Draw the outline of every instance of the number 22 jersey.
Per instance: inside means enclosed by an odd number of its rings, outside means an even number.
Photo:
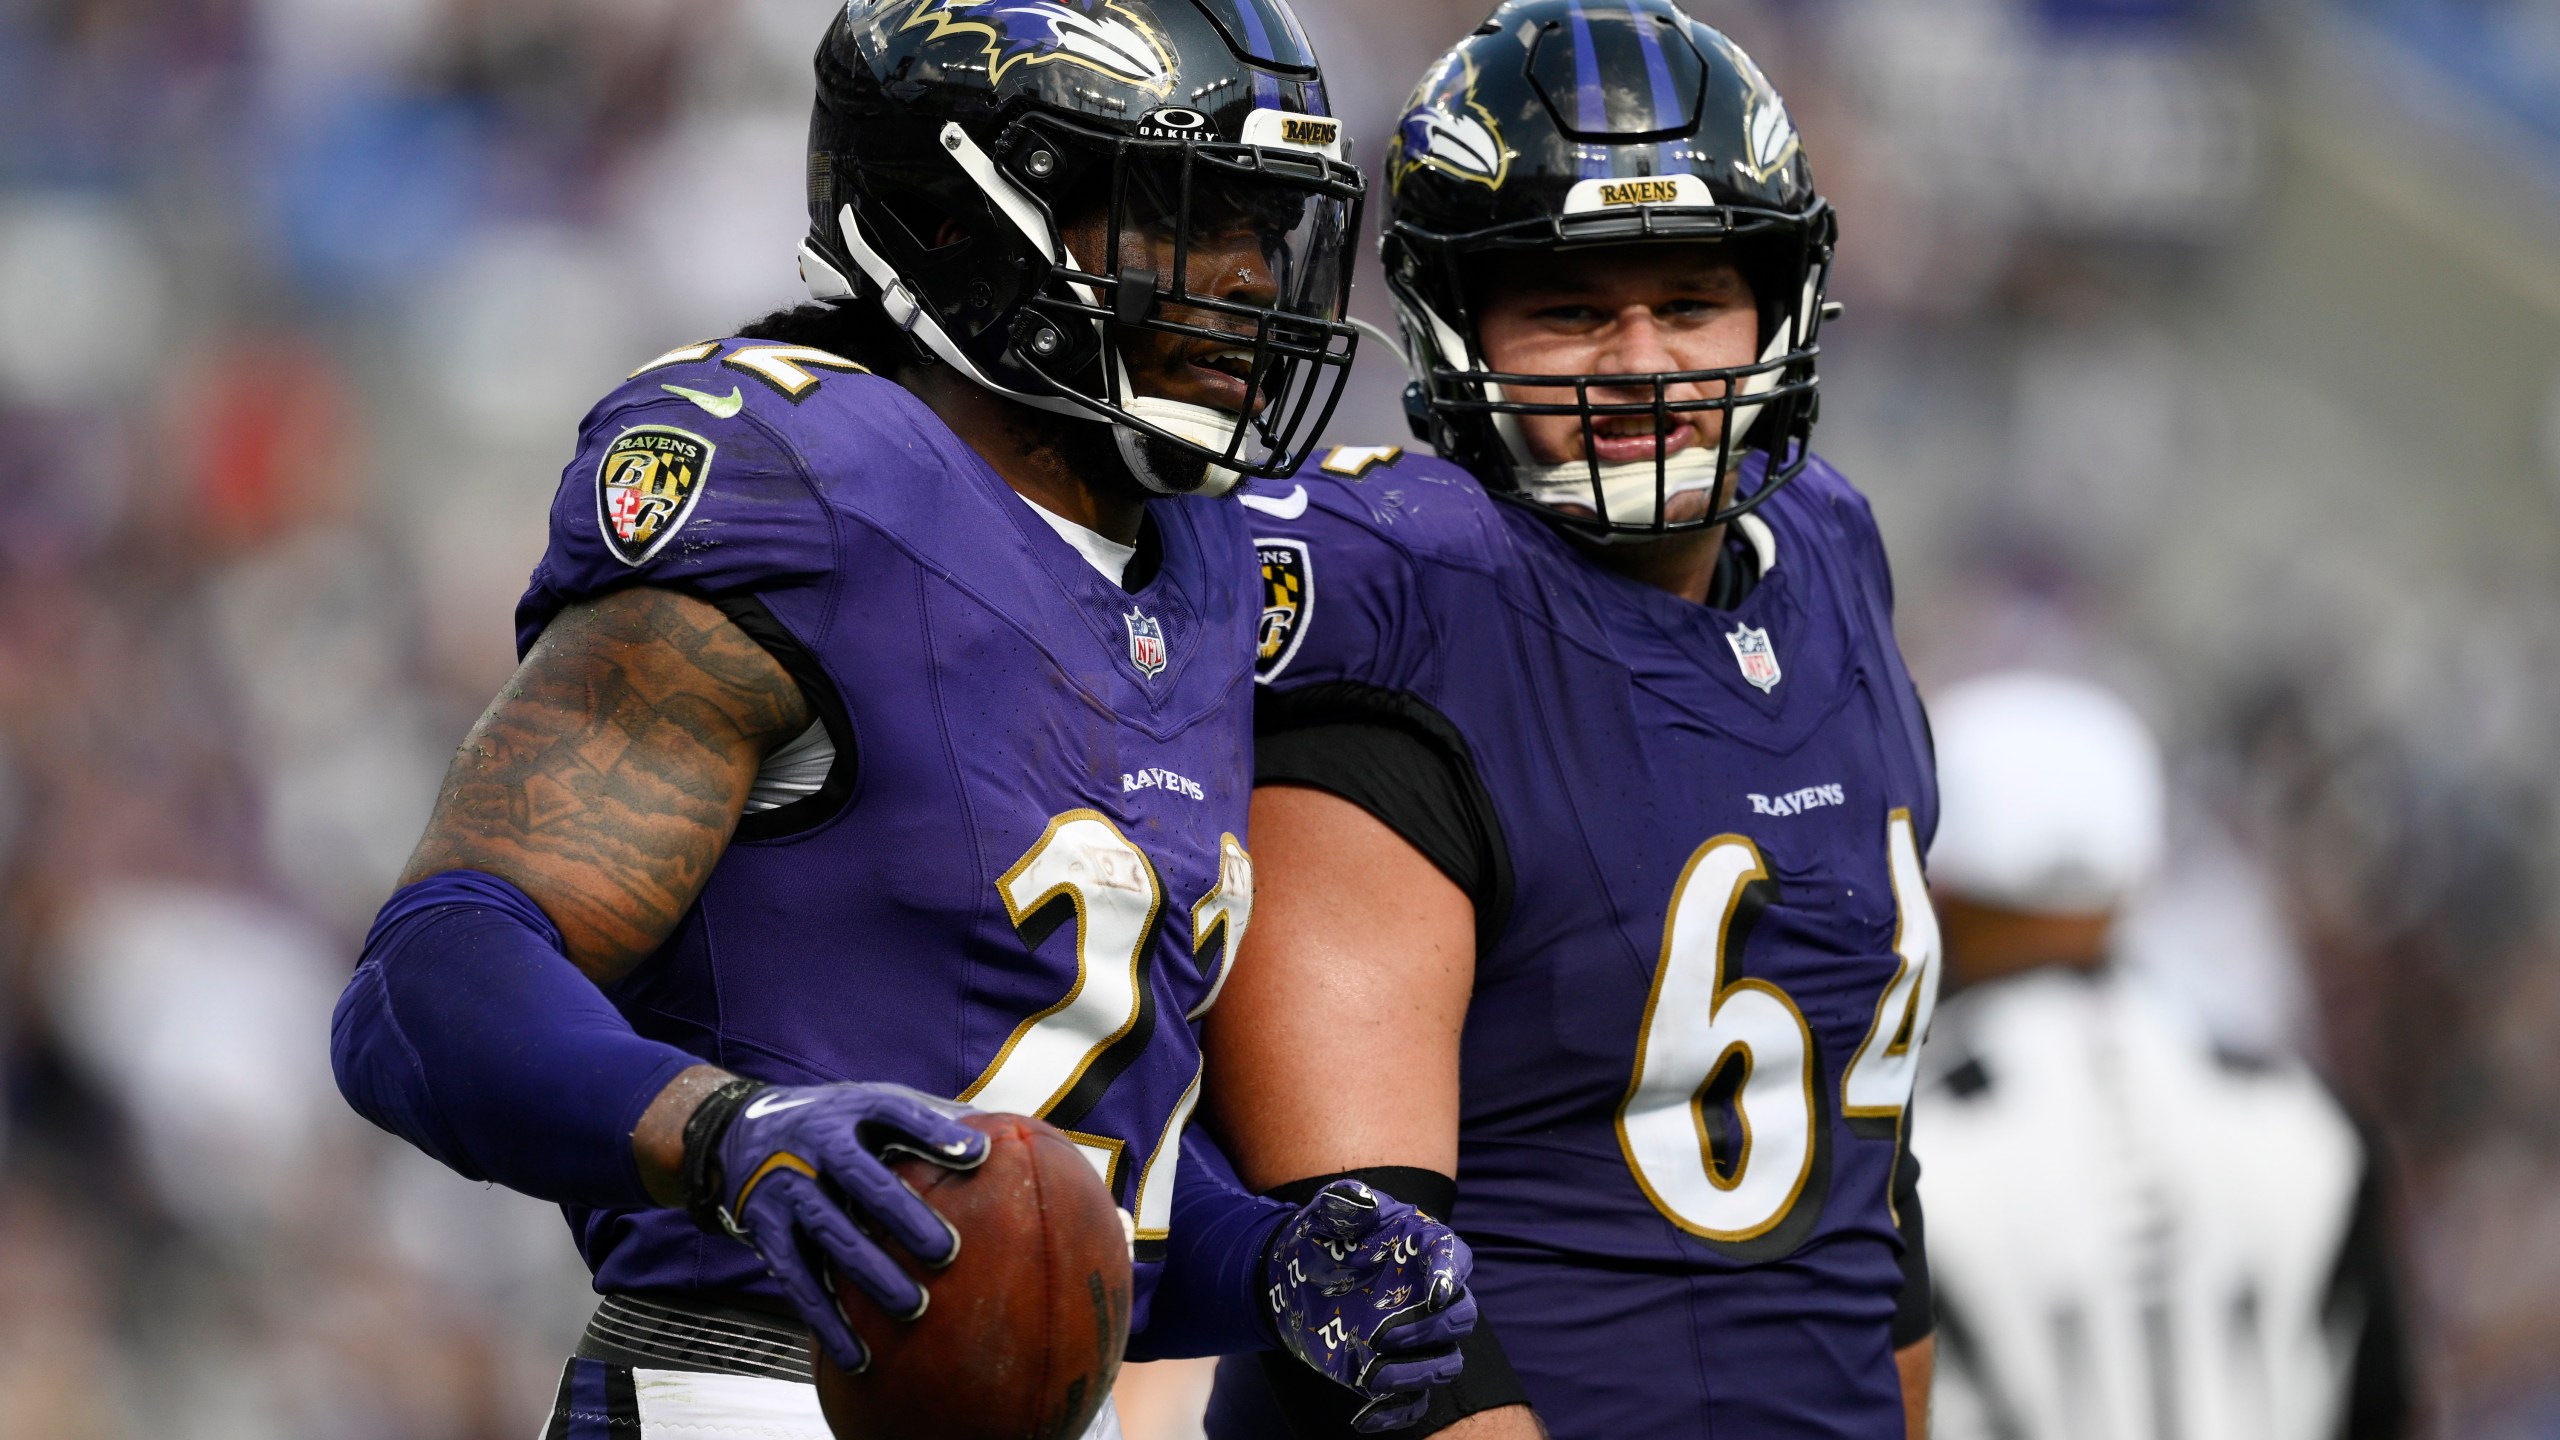
[[[1457,467],[1392,451],[1344,450],[1250,499],[1264,577],[1262,781],[1336,788],[1322,764],[1297,764],[1344,727],[1402,730],[1462,778],[1471,814],[1399,823],[1387,814],[1415,767],[1385,763],[1341,793],[1386,818],[1446,870],[1452,849],[1490,858],[1456,877],[1477,901],[1479,960],[1463,1037],[1457,1228],[1476,1252],[1474,1288],[1532,1402],[1558,1440],[1636,1435],[1900,1437],[1904,1425],[1890,1330],[1903,1280],[1893,1192],[1900,1130],[1936,985],[1936,931],[1919,868],[1937,807],[1925,721],[1892,637],[1885,557],[1865,500],[1821,461],[1736,530],[1761,576],[1731,610],[1710,609],[1604,571],[1532,514],[1495,501]]]
[[[523,648],[566,606],[635,584],[674,588],[713,602],[792,670],[821,721],[768,760],[736,835],[670,940],[608,994],[637,1029],[738,1073],[774,1082],[892,1081],[994,1110],[1040,1115],[1070,1134],[1135,1221],[1139,1326],[1164,1250],[1180,1144],[1199,1089],[1196,1021],[1214,999],[1250,915],[1251,865],[1240,843],[1248,803],[1254,595],[1246,514],[1232,500],[1160,499],[1148,503],[1152,569],[1133,592],[1109,581],[911,393],[822,350],[736,339],[682,348],[646,367],[589,413],[551,513],[550,546],[517,613]],[[570,1212],[600,1291],[777,1292],[752,1251],[669,1210]]]

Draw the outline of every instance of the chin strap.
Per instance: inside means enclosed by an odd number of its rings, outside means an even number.
[[[836,222],[847,253],[879,295],[879,302],[891,322],[922,343],[933,355],[982,388],[1043,411],[1088,420],[1104,418],[1061,396],[1031,394],[999,384],[980,370],[898,272],[862,235],[851,203],[840,205]],[[942,145],[960,169],[1002,215],[1010,219],[1036,251],[1072,268],[1074,261],[1031,199],[1002,175],[994,163],[959,124],[948,123],[941,132]],[[859,287],[805,240],[800,255],[800,271],[813,299],[829,302],[855,297]],[[1090,288],[1077,283],[1071,287],[1087,304],[1100,305]]]
[[[881,308],[893,325],[922,342],[934,356],[980,387],[1042,411],[1086,419],[1100,418],[1062,397],[1033,395],[1003,386],[985,375],[952,338],[891,264],[863,238],[850,203],[839,209],[838,228],[848,252],[878,294]],[[822,256],[804,242],[801,270],[814,298],[824,301],[848,298],[856,293],[853,284]]]

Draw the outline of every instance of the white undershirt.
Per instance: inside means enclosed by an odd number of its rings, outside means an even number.
[[[1761,575],[1765,576],[1776,568],[1778,563],[1778,548],[1774,531],[1756,514],[1745,514],[1735,522],[1745,538],[1755,550]]]
[[[1023,497],[1026,504],[1107,579],[1116,585],[1125,584],[1126,570],[1136,554],[1135,547],[1118,543],[1097,532],[1059,515],[1032,501],[1027,497]]]

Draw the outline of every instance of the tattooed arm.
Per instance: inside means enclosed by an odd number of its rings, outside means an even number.
[[[895,1314],[922,1314],[925,1294],[873,1236],[885,1235],[929,1264],[947,1264],[958,1237],[887,1168],[876,1147],[888,1144],[962,1168],[984,1158],[985,1138],[903,1086],[848,1081],[786,1088],[744,1085],[682,1048],[640,1034],[603,993],[671,935],[725,849],[764,757],[813,723],[809,706],[786,670],[708,604],[663,590],[636,588],[566,611],[552,624],[461,748],[400,890],[383,909],[333,1020],[332,1057],[341,1089],[357,1110],[465,1175],[585,1208],[680,1206],[748,1241],[840,1365],[857,1368],[863,1355],[813,1257],[819,1255]]]
[[[540,903],[562,933],[570,959],[600,985],[611,986],[663,943],[698,894],[729,841],[763,758],[813,723],[808,701],[780,663],[711,605],[673,591],[638,587],[566,610],[547,630],[460,747],[424,837],[401,879],[404,885],[448,869],[476,869],[507,879]]]
[[[813,723],[808,700],[780,664],[710,604],[673,591],[636,587],[567,610],[552,623],[461,746],[444,783],[425,835],[400,879],[403,887],[446,871],[473,870],[500,877],[534,899],[559,931],[568,958],[600,987],[614,985],[664,942],[696,898],[727,845],[764,757]],[[678,1074],[643,1115],[631,1140],[645,1186],[663,1204],[679,1200],[683,1123],[726,1074],[703,1064]]]

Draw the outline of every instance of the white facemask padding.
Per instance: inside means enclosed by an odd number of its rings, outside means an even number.
[[[1138,395],[1126,370],[1115,353],[1114,359],[1121,407],[1133,417],[1198,446],[1224,454],[1243,452],[1232,449],[1250,425],[1243,415],[1179,401]],[[1115,425],[1115,442],[1129,470],[1145,487],[1158,493],[1216,496],[1228,492],[1243,479],[1240,471],[1212,461],[1198,485],[1185,489],[1173,485],[1152,465],[1144,433],[1125,424]],[[1251,463],[1263,463],[1268,454],[1255,454]]]
[[[1122,407],[1136,418],[1201,447],[1224,452],[1236,428],[1238,418],[1224,411],[1161,398],[1133,396]],[[1157,471],[1150,458],[1144,433],[1123,423],[1114,426],[1115,439],[1123,461],[1142,484],[1156,493],[1214,496],[1226,494],[1241,481],[1242,472],[1214,461],[1206,465],[1201,483],[1188,490],[1178,490]]]

